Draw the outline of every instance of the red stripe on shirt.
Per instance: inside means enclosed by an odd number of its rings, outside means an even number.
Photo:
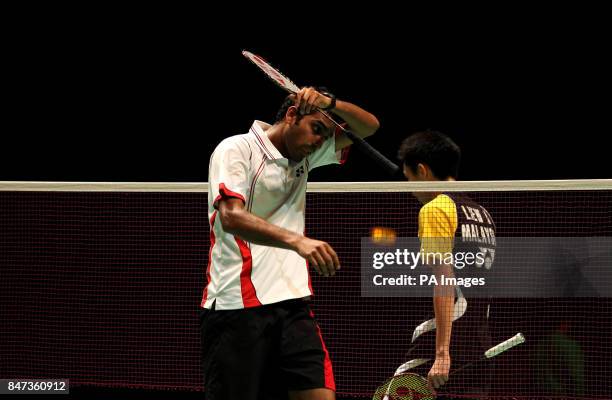
[[[351,146],[347,146],[341,150],[341,156],[339,162],[342,166],[348,159],[348,154],[349,156]]]
[[[310,272],[309,263],[307,259],[305,259],[307,276],[308,276],[308,286],[310,291],[310,295],[313,296],[314,294],[314,292],[312,286],[311,276]],[[304,229],[303,235],[306,236],[306,229]]]
[[[251,279],[252,267],[252,257],[250,249],[244,240],[234,236],[240,250],[242,258],[242,269],[240,274],[241,290],[243,303],[245,308],[261,306],[261,303],[258,299],[256,293],[255,288]]]
[[[274,159],[274,158],[271,151],[268,149],[263,140],[256,131],[252,129],[251,131],[252,131],[262,148],[266,154],[270,159]]]
[[[251,211],[253,202],[255,186],[258,179],[260,175],[263,170],[265,164],[265,160],[262,160],[257,172],[254,177],[252,182],[250,186],[249,197],[249,202],[247,206],[247,211]]]
[[[241,199],[246,205],[246,201],[244,197],[244,196],[239,193],[233,191],[226,187],[225,183],[220,183],[219,186],[219,193],[225,198],[236,198]]]
[[[210,238],[209,257],[206,272],[207,283],[204,289],[202,301],[201,306],[203,308],[206,301],[208,292],[207,293],[208,286],[211,282],[211,278],[210,271],[212,263],[212,256],[213,250],[215,243],[214,224],[217,213],[217,211],[215,211],[212,216],[210,222]]]

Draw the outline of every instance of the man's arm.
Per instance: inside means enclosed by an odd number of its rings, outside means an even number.
[[[436,336],[435,361],[428,375],[428,379],[434,388],[438,388],[447,382],[451,363],[450,352],[450,343],[452,327],[455,294],[453,285],[442,285],[441,280],[443,275],[445,278],[454,277],[452,264],[444,264],[433,267],[438,283],[434,289],[434,294],[433,303],[436,322]]]
[[[257,216],[245,210],[242,200],[234,198],[227,198],[220,201],[218,205],[220,220],[224,230],[249,242],[257,244],[288,249],[295,251],[304,258],[316,269],[319,274],[326,276],[334,276],[336,270],[340,268],[339,260],[335,252],[330,245],[325,242],[311,239],[272,224]]]
[[[428,375],[428,379],[433,387],[437,388],[447,382],[451,363],[450,352],[450,345],[454,307],[455,290],[454,285],[442,285],[441,277],[454,277],[453,263],[444,263],[446,257],[442,256],[437,264],[430,265],[438,283],[434,288],[433,302],[436,324],[436,336],[435,361]],[[438,253],[442,255],[452,253],[455,233],[457,226],[456,206],[451,199],[445,196],[441,196],[423,206],[419,214],[419,233],[422,249],[425,253]]]
[[[358,106],[349,102],[337,99],[335,107],[328,111],[339,116],[347,123],[349,130],[359,137],[364,138],[374,134],[378,129],[380,125],[379,121],[374,115]],[[318,92],[313,87],[307,87],[302,89],[296,95],[296,104],[302,112],[309,113],[313,106],[324,109],[331,105],[332,99]],[[353,142],[343,134],[335,138],[336,143],[335,148],[337,151],[351,144]]]
[[[351,103],[339,100],[337,100],[335,108],[330,111],[342,118],[347,124],[349,130],[359,137],[364,138],[370,136],[376,132],[380,125],[378,120],[374,115]],[[336,151],[340,150],[352,144],[352,142],[344,133],[335,137],[336,145],[335,144]]]

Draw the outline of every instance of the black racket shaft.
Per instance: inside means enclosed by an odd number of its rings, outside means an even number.
[[[342,130],[345,135],[351,140],[356,148],[360,151],[374,160],[380,166],[390,174],[396,174],[399,170],[399,166],[394,163],[387,158],[363,139],[340,125],[335,121],[325,112],[320,113],[329,119]]]

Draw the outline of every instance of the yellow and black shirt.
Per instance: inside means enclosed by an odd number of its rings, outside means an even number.
[[[449,193],[439,195],[421,207],[419,214],[419,229],[418,234],[421,244],[421,251],[425,253],[452,253],[456,258],[459,253],[480,253],[485,255],[480,263],[475,262],[460,269],[455,265],[453,269],[456,278],[484,277],[486,282],[487,276],[492,273],[492,267],[495,254],[496,241],[495,236],[496,227],[491,216],[485,208],[468,197],[460,194]],[[451,355],[453,359],[460,362],[478,359],[491,344],[488,326],[490,295],[487,291],[485,287],[459,288],[468,304],[464,314],[453,323],[451,339]],[[435,329],[425,333],[414,341],[413,347],[408,353],[413,357],[421,357],[430,358],[434,355]],[[431,311],[429,318],[433,318],[433,311]],[[431,298],[427,302],[431,308]]]
[[[419,213],[419,230],[418,235],[421,242],[421,250],[425,253],[455,253],[455,260],[463,259],[460,263],[464,266],[460,268],[459,261],[455,266],[454,271],[457,277],[470,276],[486,277],[493,264],[495,254],[496,240],[495,234],[496,228],[492,218],[486,209],[466,196],[455,194],[440,194],[422,207]],[[480,258],[475,257],[470,266],[464,258],[465,253],[475,254],[479,253],[484,256]],[[464,253],[461,257],[459,253]],[[486,285],[480,289],[485,289]]]

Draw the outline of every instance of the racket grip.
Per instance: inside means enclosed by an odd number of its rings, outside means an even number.
[[[344,130],[345,135],[352,141],[354,146],[365,154],[371,158],[390,174],[392,175],[396,174],[399,170],[399,166],[392,162],[364,140],[364,139],[356,135],[348,130]]]
[[[490,358],[494,357],[515,346],[525,342],[525,339],[521,332],[507,340],[491,348],[485,352],[485,357]]]

